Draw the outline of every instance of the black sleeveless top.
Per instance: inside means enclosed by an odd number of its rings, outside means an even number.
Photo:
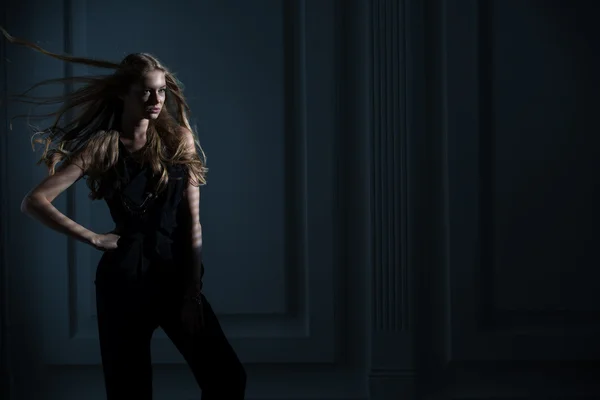
[[[147,275],[152,265],[167,266],[184,276],[189,272],[190,263],[188,261],[191,254],[190,214],[188,204],[184,197],[184,191],[187,185],[187,168],[182,165],[170,165],[167,170],[169,176],[168,185],[158,194],[156,187],[158,178],[154,176],[149,165],[138,162],[119,140],[119,158],[116,165],[105,175],[100,185],[100,191],[105,200],[116,226],[115,233],[120,236],[117,249],[105,252],[98,266],[97,281],[103,276],[111,276],[111,280],[138,280]]]

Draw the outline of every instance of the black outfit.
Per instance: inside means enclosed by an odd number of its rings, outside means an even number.
[[[191,277],[191,239],[188,201],[183,196],[187,178],[185,166],[169,166],[169,183],[165,190],[156,195],[155,181],[150,167],[137,162],[121,143],[119,160],[100,185],[100,192],[104,197],[116,226],[116,233],[120,235],[117,249],[104,252],[97,269],[95,284],[100,345],[107,399],[148,400],[152,399],[152,371],[150,353],[150,340],[155,329],[160,326],[185,358],[202,392],[202,400],[226,399],[235,400],[244,398],[246,377],[244,369],[226,338],[214,313],[206,298],[202,296],[203,303],[204,327],[193,335],[181,322],[181,311],[184,299],[184,290]]]

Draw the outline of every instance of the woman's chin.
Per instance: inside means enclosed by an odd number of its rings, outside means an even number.
[[[146,118],[151,120],[155,120],[159,118],[160,112],[147,112],[146,114]]]

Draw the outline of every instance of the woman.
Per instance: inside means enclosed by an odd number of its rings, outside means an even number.
[[[245,371],[223,333],[214,313],[202,292],[202,236],[199,214],[199,186],[205,183],[204,155],[192,132],[187,115],[188,108],[177,80],[157,59],[148,54],[129,54],[120,64],[51,53],[34,44],[14,38],[0,28],[9,42],[27,46],[59,60],[115,70],[109,76],[57,79],[39,84],[69,81],[83,85],[62,97],[40,99],[25,94],[19,99],[40,104],[62,104],[52,126],[36,134],[45,147],[41,161],[48,166],[49,176],[27,194],[22,204],[22,211],[50,227],[104,252],[97,268],[95,284],[100,345],[107,399],[152,399],[152,376],[150,354],[150,342],[153,331],[160,326],[185,358],[202,390],[202,399],[243,399],[246,380]],[[54,199],[85,175],[91,199],[105,199],[116,227],[112,232],[103,234],[92,232],[61,213],[52,204]],[[65,113],[75,113],[75,117],[65,122]]]

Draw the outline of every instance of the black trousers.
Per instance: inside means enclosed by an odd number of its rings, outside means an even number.
[[[166,275],[160,273],[129,281],[121,281],[115,284],[106,279],[96,282],[96,293],[98,324],[102,363],[108,400],[152,400],[151,336],[157,327],[161,327],[186,360],[202,392],[201,400],[233,400],[244,399],[246,380],[245,371],[225,336],[215,314],[205,297],[204,299],[204,327],[194,334],[184,327],[181,318],[182,297],[181,288],[176,279],[171,279]]]

